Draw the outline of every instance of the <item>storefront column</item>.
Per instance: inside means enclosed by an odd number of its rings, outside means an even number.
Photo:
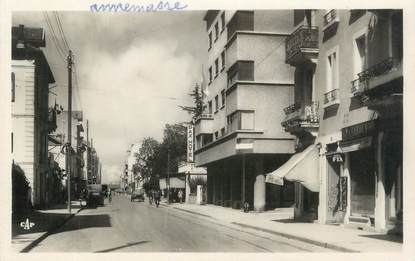
[[[324,156],[319,156],[319,166],[320,188],[319,198],[318,215],[318,222],[321,224],[325,224],[327,221],[327,210],[328,200],[327,195],[328,189],[327,182],[327,164],[328,164],[326,156],[322,155]],[[326,152],[322,153],[320,154],[324,154]]]
[[[384,170],[383,165],[384,163],[382,149],[382,145],[384,133],[379,131],[377,142],[376,154],[377,164],[377,168],[376,191],[375,214],[375,230],[382,230],[386,229],[386,195],[384,183],[385,182],[384,175]]]
[[[254,185],[254,210],[258,212],[264,211],[265,209],[266,195],[266,188],[264,172],[263,167],[263,158],[261,157],[256,160],[255,165],[255,175],[256,177]]]

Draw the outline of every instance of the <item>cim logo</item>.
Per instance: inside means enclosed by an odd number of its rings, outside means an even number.
[[[34,225],[35,227],[35,223],[29,221],[28,217],[26,220],[26,221],[20,223],[20,225],[23,229],[28,230],[30,230]]]

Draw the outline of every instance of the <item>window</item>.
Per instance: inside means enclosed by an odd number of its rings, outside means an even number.
[[[212,81],[212,67],[209,67],[209,71],[208,69],[209,73],[209,83],[213,82]]]
[[[221,128],[221,136],[223,136],[227,133],[225,133],[225,128],[223,128],[225,127]]]
[[[216,95],[215,98],[215,112],[217,112],[219,108],[218,95]]]
[[[208,110],[211,115],[212,112],[212,101],[209,101],[208,104]]]
[[[215,43],[218,39],[219,31],[219,26],[218,21],[215,25]]]
[[[365,35],[363,35],[355,39],[354,52],[354,71],[356,77],[358,73],[359,73],[365,70],[366,50],[366,39]]]
[[[217,130],[214,134],[215,136],[215,140],[218,139],[218,132]]]
[[[338,78],[338,65],[337,56],[336,52],[333,52],[327,56],[327,92],[334,90],[338,88],[337,84]]]
[[[13,71],[11,74],[11,96],[12,94],[11,98],[11,102],[15,102],[15,74]]]
[[[222,108],[225,106],[226,96],[224,88],[221,92],[221,96]]]
[[[212,32],[210,32],[209,35],[209,51],[211,49],[212,45]]]
[[[225,12],[222,12],[221,17],[221,32],[223,32],[225,28]]]
[[[227,120],[228,126],[228,128],[227,128],[229,132],[233,132],[237,130],[253,130],[254,128],[254,111],[238,111],[228,116]]]
[[[224,50],[221,54],[221,68],[222,66],[221,70],[223,70],[225,67],[225,52]]]
[[[215,79],[218,75],[219,71],[219,62],[217,58],[215,61]]]

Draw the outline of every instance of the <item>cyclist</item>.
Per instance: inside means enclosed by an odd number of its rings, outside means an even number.
[[[108,189],[107,194],[109,201],[110,204],[112,201],[112,196],[111,189]]]

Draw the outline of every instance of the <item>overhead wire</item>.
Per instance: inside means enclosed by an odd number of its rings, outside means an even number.
[[[58,37],[56,35],[54,28],[50,19],[47,13],[48,12],[43,12],[44,17],[51,34],[51,37],[58,51],[61,56],[66,57],[66,53],[64,49],[60,44],[59,41]]]

